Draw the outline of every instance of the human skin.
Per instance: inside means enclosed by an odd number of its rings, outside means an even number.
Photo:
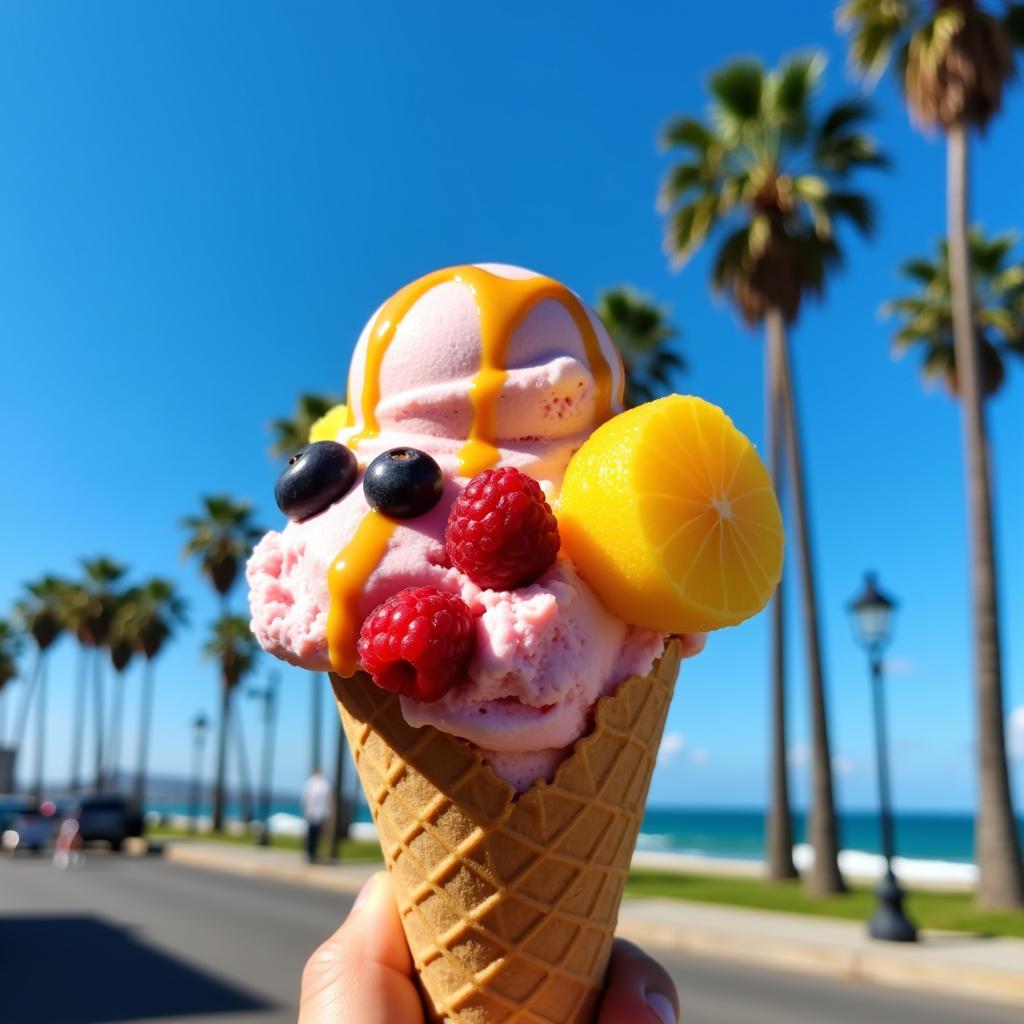
[[[414,971],[388,875],[381,871],[368,881],[343,925],[312,954],[303,972],[298,1024],[426,1024]],[[633,944],[617,939],[612,950],[596,1024],[674,1024],[679,1018],[678,999],[673,982],[663,967]]]

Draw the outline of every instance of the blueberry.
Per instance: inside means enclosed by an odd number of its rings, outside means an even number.
[[[275,499],[280,509],[289,519],[301,521],[317,514],[342,497],[352,488],[358,473],[357,459],[348,447],[334,441],[319,441],[309,445],[292,456],[279,477],[275,487]]]
[[[444,475],[437,462],[427,454],[416,449],[400,447],[388,450],[373,460],[366,471],[363,482],[364,494],[369,505],[381,513],[393,518],[410,519],[424,514],[438,504],[444,489]]]

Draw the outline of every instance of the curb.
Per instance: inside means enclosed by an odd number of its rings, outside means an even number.
[[[861,925],[840,919],[814,918],[815,939],[806,938],[809,919],[805,916],[693,902],[636,899],[623,902],[616,934],[649,947],[742,963],[750,966],[988,1002],[1024,1006],[1024,941],[1011,939],[985,939],[961,933],[925,932],[918,944],[878,944],[868,938]],[[289,855],[280,858],[269,852],[230,855],[207,846],[171,841],[163,846],[164,859],[181,865],[353,894],[384,864],[377,862],[340,865],[309,865]]]

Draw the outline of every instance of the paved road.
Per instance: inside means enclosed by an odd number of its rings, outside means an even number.
[[[151,859],[143,861],[96,854],[80,872],[57,872],[44,860],[0,861],[0,1019],[6,1024],[171,1024],[294,1024],[298,977],[306,956],[346,913],[350,900],[340,894],[195,870]],[[758,970],[674,953],[663,957],[682,994],[685,1024],[976,1024],[1021,1024],[1020,1011]]]

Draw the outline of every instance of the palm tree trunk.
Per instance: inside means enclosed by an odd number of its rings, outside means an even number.
[[[240,805],[240,820],[248,825],[253,819],[253,806],[248,754],[244,734],[241,709],[236,702],[233,709],[234,719],[234,735],[239,781],[238,786]]]
[[[103,764],[104,739],[103,688],[102,665],[103,653],[101,648],[98,646],[93,649],[93,674],[95,733],[95,771],[94,788],[96,792],[101,792],[104,785]]]
[[[838,868],[838,833],[834,802],[832,773],[814,571],[794,385],[783,317],[780,311],[770,310],[765,320],[772,344],[779,354],[781,400],[789,458],[798,547],[800,552],[800,579],[802,592],[811,720],[812,793],[808,831],[815,856],[814,866],[806,877],[807,889],[814,894],[845,892],[845,886]]]
[[[333,784],[333,805],[330,820],[329,847],[329,856],[331,860],[338,860],[340,841],[348,836],[349,826],[348,809],[344,794],[344,773],[346,753],[345,735],[339,716],[338,723]]]
[[[785,629],[783,580],[781,580],[772,601],[770,662],[772,683],[771,789],[767,829],[766,869],[769,880],[781,880],[796,877],[797,873],[792,857],[793,841],[787,758],[785,681]],[[783,487],[782,470],[781,392],[779,330],[770,330],[765,350],[766,432],[770,472],[778,499],[781,504]]]
[[[121,738],[123,719],[124,687],[124,670],[115,672],[111,697],[111,720],[109,726],[107,748],[107,764],[106,775],[109,785],[116,788],[118,784],[120,761]]]
[[[149,739],[152,714],[153,686],[153,658],[146,658],[144,666],[140,710],[140,717],[137,747],[137,763],[134,790],[134,799],[140,809],[145,812],[146,785]]]
[[[322,696],[319,673],[310,673],[311,691],[311,732],[310,755],[310,774],[323,769],[322,758]]]
[[[227,748],[230,729],[231,696],[233,690],[222,681],[222,697],[215,780],[213,794],[212,817],[212,828],[214,832],[222,832],[224,825],[226,768],[227,764]],[[222,619],[228,614],[228,594],[218,592],[221,614]]]
[[[38,692],[36,702],[36,733],[34,781],[32,793],[37,801],[42,801],[44,793],[44,764],[46,729],[46,695],[47,673],[47,658],[43,656],[40,662],[38,681]]]
[[[87,648],[79,643],[77,660],[70,754],[69,791],[76,794],[81,788],[81,759],[84,736],[87,678]]]
[[[215,780],[213,794],[212,819],[212,828],[215,833],[223,831],[224,822],[225,782],[227,743],[230,727],[231,691],[229,687],[222,683],[222,694]]]
[[[1024,868],[1013,806],[1006,755],[995,550],[988,445],[980,377],[979,352],[974,331],[968,239],[968,204],[969,144],[967,125],[956,125],[947,133],[947,187],[949,256],[956,366],[961,408],[970,530],[974,671],[978,721],[977,748],[980,793],[975,829],[976,856],[979,869],[978,904],[985,907],[1008,908],[1024,907]]]
[[[19,708],[11,744],[18,752],[23,748],[28,720],[29,712],[40,672],[42,661],[42,652],[37,647],[32,673],[26,681],[26,685]]]

